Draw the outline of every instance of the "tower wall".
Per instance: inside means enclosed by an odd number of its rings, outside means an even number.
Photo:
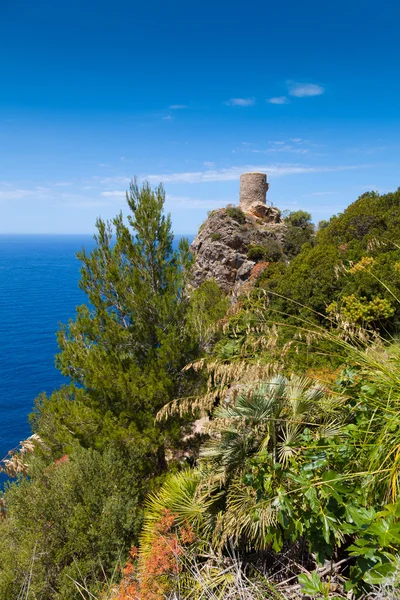
[[[256,209],[259,213],[263,206],[266,208],[266,194],[268,189],[267,178],[266,174],[254,172],[245,173],[240,176],[240,208],[246,213],[253,213]]]

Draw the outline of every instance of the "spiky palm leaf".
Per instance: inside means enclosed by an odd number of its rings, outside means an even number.
[[[279,375],[264,383],[251,387],[242,387],[233,402],[217,407],[213,414],[212,437],[203,446],[200,454],[201,460],[212,463],[214,471],[225,477],[245,467],[247,459],[259,452],[267,450],[273,456],[275,461],[285,463],[296,454],[300,434],[305,427],[320,427],[322,432],[336,431],[340,430],[340,409],[343,399],[336,398],[330,404],[326,398],[330,396],[324,387],[305,377],[293,376],[289,378]]]
[[[260,549],[267,547],[269,540],[267,535],[271,527],[277,523],[277,512],[271,499],[259,500],[254,489],[248,486],[244,485],[240,478],[236,478],[228,489],[226,501],[226,507],[214,531],[213,542],[214,547],[220,549],[227,545],[228,542],[231,538],[236,544],[244,539],[247,548]]]

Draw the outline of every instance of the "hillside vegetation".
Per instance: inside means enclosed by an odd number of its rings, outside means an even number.
[[[251,260],[263,265],[233,305],[212,279],[193,289],[191,282],[192,259],[185,239],[174,251],[170,219],[163,214],[164,189],[132,184],[127,197],[129,217],[117,216],[112,223],[97,222],[96,248],[90,255],[80,251],[82,289],[87,293],[88,304],[79,308],[77,318],[59,331],[58,368],[71,379],[69,385],[37,399],[31,417],[33,436],[3,462],[3,468],[13,478],[0,501],[0,599],[70,600],[95,598],[99,600],[236,599],[367,598],[381,600],[400,598],[400,345],[398,341],[400,303],[400,189],[388,195],[364,194],[341,214],[320,225],[316,233],[307,212],[288,214],[278,250],[250,248]]]

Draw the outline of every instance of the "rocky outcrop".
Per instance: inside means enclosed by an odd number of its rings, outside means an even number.
[[[236,297],[244,284],[248,282],[257,263],[256,248],[266,249],[264,260],[268,260],[268,251],[277,253],[281,249],[286,228],[281,219],[279,209],[265,206],[265,215],[261,218],[251,214],[247,214],[237,207],[229,207],[212,211],[201,227],[191,246],[191,251],[195,258],[192,276],[192,286],[197,288],[203,282],[210,279],[215,280],[222,290]]]

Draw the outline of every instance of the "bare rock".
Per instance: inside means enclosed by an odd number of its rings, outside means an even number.
[[[207,280],[214,279],[224,292],[232,294],[236,297],[244,284],[250,280],[256,262],[248,258],[248,251],[251,246],[265,246],[269,240],[275,240],[282,245],[284,239],[286,228],[281,219],[279,209],[264,205],[263,217],[254,214],[234,211],[228,208],[212,211],[206,221],[202,224],[196,237],[191,246],[191,251],[195,258],[191,281],[192,287],[196,288]]]

